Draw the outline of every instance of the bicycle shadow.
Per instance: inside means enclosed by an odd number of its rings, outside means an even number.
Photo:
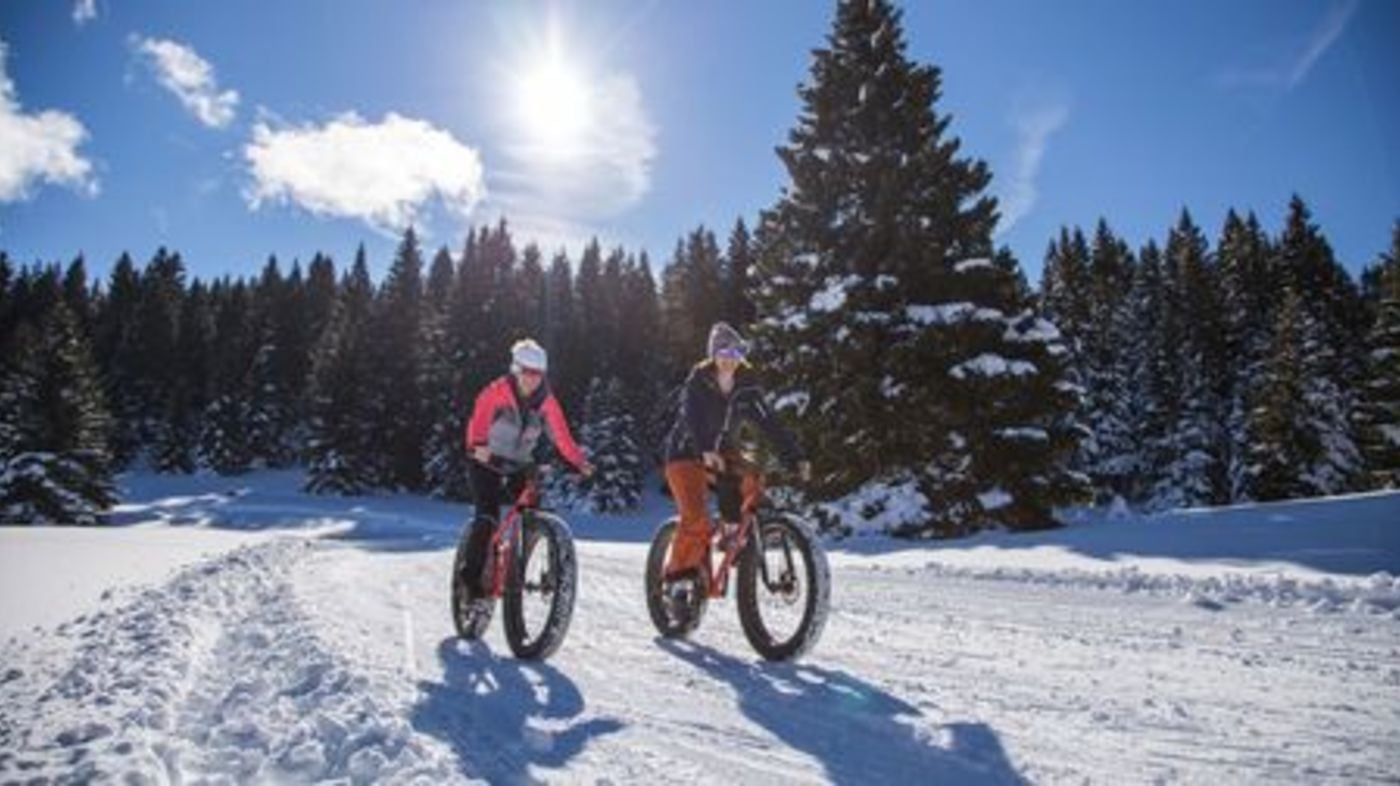
[[[484,779],[490,783],[538,783],[529,770],[533,766],[554,769],[564,767],[594,739],[621,730],[625,724],[612,717],[578,720],[586,705],[576,685],[559,671],[541,662],[524,662],[496,656],[484,642],[464,642],[449,636],[438,645],[438,654],[445,670],[442,683],[419,681],[422,697],[411,713],[410,722],[415,729],[442,739],[454,748],[465,776]]]
[[[742,712],[790,746],[821,762],[832,784],[895,783],[1028,784],[1008,758],[996,733],[983,723],[950,723],[931,733],[911,722],[923,713],[905,701],[848,673],[799,664],[750,663],[695,643],[658,638],[661,648],[733,687]]]

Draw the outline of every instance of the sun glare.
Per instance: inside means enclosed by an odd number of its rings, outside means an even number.
[[[589,88],[577,69],[560,56],[552,54],[542,61],[526,67],[517,87],[519,121],[531,141],[540,147],[542,153],[558,156],[567,156],[580,148],[591,119]]]

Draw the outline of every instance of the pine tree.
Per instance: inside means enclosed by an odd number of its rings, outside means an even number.
[[[172,391],[176,388],[177,371],[169,361],[177,353],[179,317],[185,292],[185,269],[180,255],[160,247],[142,274],[140,286],[140,304],[136,319],[136,347],[131,359],[135,364],[136,371],[132,382],[139,402],[136,408],[137,430],[142,450],[152,448],[160,435],[173,428],[172,423],[176,416],[173,409]]]
[[[168,415],[163,428],[158,430],[153,447],[152,463],[157,471],[191,473],[196,469],[199,439],[202,428],[202,415],[208,404],[210,356],[213,333],[213,321],[207,292],[202,282],[195,280],[183,300],[179,322],[176,354],[170,361],[179,370],[168,400]]]
[[[1242,221],[1232,209],[1227,215],[1217,252],[1220,275],[1219,284],[1225,356],[1229,358],[1222,400],[1224,422],[1222,433],[1223,443],[1219,451],[1226,476],[1227,501],[1246,500],[1245,472],[1249,459],[1248,424],[1250,403],[1258,399],[1258,383],[1265,378],[1276,311],[1269,262],[1272,253],[1268,239],[1252,212]]]
[[[1086,393],[1087,415],[1084,419],[1088,433],[1081,443],[1080,455],[1089,458],[1083,468],[1090,476],[1101,502],[1118,498],[1127,499],[1132,490],[1132,477],[1137,470],[1137,447],[1134,434],[1135,398],[1131,377],[1133,361],[1124,339],[1131,326],[1132,303],[1129,296],[1135,272],[1134,260],[1128,247],[1101,218],[1096,230],[1090,255],[1088,332],[1081,350],[1082,378]]]
[[[1064,352],[1058,330],[1016,302],[1021,277],[994,261],[991,234],[996,221],[996,201],[983,193],[991,180],[984,162],[958,158],[959,140],[945,137],[951,118],[934,113],[941,80],[938,69],[906,60],[899,15],[885,0],[840,4],[827,48],[815,50],[811,84],[800,87],[803,112],[779,154],[792,182],[760,224],[755,296],[761,362],[772,370],[780,409],[798,417],[798,432],[819,471],[816,493],[827,498],[848,494],[869,481],[887,484],[916,482],[928,509],[911,513],[905,532],[955,532],[997,521],[1020,527],[1052,524],[1051,508],[1077,498],[1077,481],[1060,462],[1076,434],[1055,352]]]
[[[1169,429],[1156,444],[1162,474],[1153,495],[1153,507],[1175,507],[1205,505],[1223,501],[1224,473],[1221,458],[1216,452],[1221,443],[1223,405],[1220,400],[1222,363],[1218,342],[1221,334],[1214,273],[1209,259],[1207,241],[1185,209],[1169,234],[1164,254],[1165,318],[1162,327],[1166,342],[1161,346],[1166,372],[1172,375],[1171,395],[1164,404],[1171,418]]]
[[[203,413],[199,441],[199,463],[223,475],[240,474],[248,470],[253,461],[248,435],[249,411],[249,367],[255,350],[251,299],[247,286],[242,280],[232,284],[226,279],[215,283],[209,296],[214,317],[214,330],[210,345],[210,397]]]
[[[377,434],[376,443],[384,453],[378,485],[409,490],[422,489],[423,445],[427,430],[422,398],[418,389],[422,311],[422,261],[416,235],[411,227],[404,234],[376,304],[373,322],[372,385],[375,391],[369,416]]]
[[[580,441],[587,446],[596,471],[590,479],[582,481],[580,496],[586,508],[598,513],[610,513],[634,509],[640,501],[644,471],[641,453],[638,446],[635,418],[629,413],[623,383],[615,377],[606,381],[595,378],[590,387],[584,410],[584,424],[580,432]]]
[[[1365,328],[1357,322],[1364,314],[1359,294],[1345,270],[1337,263],[1330,248],[1303,201],[1294,195],[1273,266],[1278,277],[1298,294],[1304,314],[1300,316],[1304,349],[1304,394],[1307,400],[1310,428],[1316,430],[1320,447],[1309,456],[1312,464],[1303,471],[1312,494],[1335,494],[1355,487],[1362,473],[1352,422],[1355,403],[1354,381],[1363,377]]]
[[[8,364],[0,384],[0,398],[6,413],[0,420],[0,520],[9,523],[98,524],[115,500],[107,443],[111,422],[88,342],[65,303],[56,302],[34,331],[22,325],[18,358]]]
[[[1359,448],[1363,456],[1368,485],[1373,488],[1400,488],[1400,221],[1393,229],[1392,245],[1388,255],[1382,255],[1376,266],[1376,317],[1368,339],[1368,367],[1355,416]]]
[[[376,457],[383,447],[375,442],[375,424],[370,422],[375,391],[366,325],[373,310],[374,290],[369,275],[364,250],[361,245],[351,270],[342,284],[334,314],[318,345],[314,359],[312,391],[313,400],[308,447],[309,460],[305,488],[314,493],[357,494],[374,487],[382,478]]]
[[[116,262],[109,277],[107,292],[97,319],[96,342],[96,355],[102,365],[102,375],[114,422],[112,445],[114,465],[119,468],[127,466],[136,456],[141,444],[140,421],[143,404],[137,382],[139,372],[141,348],[138,338],[138,320],[141,310],[141,286],[140,277],[130,256],[124,252]]]
[[[724,301],[720,318],[745,331],[755,319],[755,309],[750,294],[753,263],[753,239],[743,219],[738,218],[730,234],[724,258],[723,273]]]
[[[1307,340],[1304,335],[1314,323],[1306,312],[1297,293],[1290,286],[1286,289],[1274,334],[1274,342],[1266,379],[1259,389],[1254,407],[1251,412],[1249,453],[1251,460],[1246,472],[1251,496],[1261,500],[1277,500],[1302,496],[1312,491],[1301,479],[1321,448],[1318,436],[1307,424],[1304,371],[1302,355]]]

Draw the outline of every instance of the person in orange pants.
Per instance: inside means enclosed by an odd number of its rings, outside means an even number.
[[[725,322],[715,323],[709,334],[707,358],[692,368],[683,387],[680,410],[666,440],[665,478],[679,509],[680,520],[664,575],[667,582],[698,571],[707,572],[711,527],[705,499],[711,472],[720,473],[720,515],[727,521],[737,521],[742,513],[753,509],[762,495],[759,473],[740,459],[735,434],[744,421],[756,425],[775,446],[785,464],[797,468],[806,481],[812,472],[793,436],[774,415],[746,360],[747,346],[741,335]]]

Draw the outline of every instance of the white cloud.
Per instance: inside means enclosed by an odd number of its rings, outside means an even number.
[[[318,127],[313,125],[275,129],[262,120],[255,125],[252,141],[242,149],[253,182],[244,195],[255,210],[265,203],[294,203],[318,215],[358,218],[381,230],[396,231],[414,223],[423,207],[435,198],[465,219],[484,195],[483,167],[477,151],[461,143],[449,133],[421,120],[403,117],[391,112],[378,124],[369,123],[350,112]]]
[[[86,129],[73,115],[53,110],[29,114],[23,113],[14,86],[5,70],[6,44],[0,40],[0,204],[27,199],[36,181],[69,186],[88,196],[97,194],[97,183],[93,175],[92,163],[81,155],[78,149],[88,136]]]
[[[1018,139],[1012,170],[1004,192],[1000,198],[1001,214],[997,235],[1008,231],[1035,206],[1038,196],[1036,181],[1050,137],[1068,121],[1069,109],[1067,104],[1056,102],[1040,105],[1019,115],[1016,120]]]
[[[1266,67],[1230,68],[1219,73],[1215,80],[1218,86],[1229,89],[1238,88],[1272,88],[1291,90],[1301,84],[1314,66],[1344,32],[1359,5],[1359,0],[1344,0],[1330,5],[1325,16],[1310,33],[1300,49],[1292,45],[1289,52],[1283,54],[1275,65]]]
[[[96,4],[96,0],[76,0],[73,7],[72,16],[75,23],[80,26],[95,19],[98,14]]]
[[[506,145],[507,169],[496,174],[492,185],[499,185],[500,202],[513,224],[519,224],[523,233],[529,227],[554,227],[555,231],[541,231],[539,239],[542,243],[566,240],[571,247],[579,237],[593,234],[591,223],[615,217],[639,202],[650,189],[652,164],[657,154],[656,129],[645,109],[638,84],[631,75],[613,74],[597,82],[590,91],[589,102],[593,110],[578,140],[563,153],[524,141]]]
[[[212,66],[191,48],[173,41],[147,38],[134,40],[134,45],[139,53],[145,57],[160,83],[178,97],[183,105],[207,126],[219,128],[227,126],[235,117],[239,96],[235,90],[219,91]]]

